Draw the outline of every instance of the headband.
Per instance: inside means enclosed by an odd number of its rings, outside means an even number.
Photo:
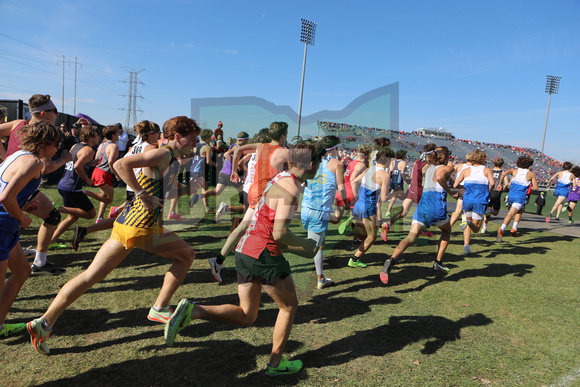
[[[42,105],[38,107],[34,108],[29,111],[34,114],[35,114],[39,113],[43,111],[56,110],[56,106],[54,104],[50,99],[49,101]]]
[[[327,148],[326,151],[328,152],[338,147],[339,144],[336,145],[330,148]]]
[[[237,137],[237,140],[244,140],[249,139],[249,135],[248,137]]]

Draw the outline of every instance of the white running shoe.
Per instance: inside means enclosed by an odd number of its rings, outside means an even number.
[[[229,211],[229,205],[224,202],[221,202],[216,213],[215,219],[216,223],[219,223],[219,221],[222,215]]]

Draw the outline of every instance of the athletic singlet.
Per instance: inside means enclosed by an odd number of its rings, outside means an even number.
[[[279,171],[272,167],[271,162],[271,158],[273,154],[281,145],[273,145],[266,143],[264,143],[259,153],[256,165],[256,171],[254,175],[254,182],[251,186],[248,193],[250,208],[255,208],[257,205],[268,183]]]
[[[529,170],[525,169],[518,168],[516,175],[510,182],[510,187],[508,197],[508,202],[514,203],[525,204],[527,201],[527,195],[526,195],[529,185],[529,183],[526,177]]]
[[[247,193],[248,193],[250,188],[254,181],[254,176],[256,169],[257,158],[257,154],[253,153],[249,161],[248,160],[247,171],[246,176],[244,180],[243,191]]]
[[[489,204],[489,182],[487,178],[483,173],[485,166],[481,165],[482,166],[470,166],[471,171],[469,176],[464,179],[465,193],[463,199],[465,203],[485,204]]]
[[[351,184],[351,177],[357,164],[361,162],[358,160],[353,160],[346,166],[344,174],[344,180],[345,188],[347,195],[347,201],[351,201],[354,197]],[[339,194],[337,191],[335,198],[337,199],[341,199]]]
[[[77,192],[81,190],[84,182],[75,170],[74,165],[78,160],[78,152],[82,149],[88,145],[84,143],[76,143],[70,150],[72,161],[67,162],[65,165],[63,177],[62,177],[57,186],[58,189],[65,191]],[[89,173],[87,167],[91,162],[82,167],[85,168],[85,172]]]
[[[563,171],[562,176],[558,180],[555,189],[558,190],[564,188],[568,189],[572,184],[570,178],[571,174],[572,173],[567,171]]]
[[[228,175],[228,176],[231,175],[232,171],[232,162],[226,158],[224,156],[224,163],[221,171],[220,172],[220,173]],[[238,146],[238,144],[232,144],[228,150],[230,150],[236,146]]]
[[[393,169],[390,181],[390,185],[394,187],[395,187],[402,183],[402,173],[399,169],[398,167],[399,163],[403,160],[395,160]]]
[[[204,142],[198,142],[196,145],[196,149],[195,154],[193,158],[192,164],[189,170],[191,175],[199,175],[204,176],[205,170],[205,158],[201,156],[201,150],[203,146],[208,145]]]
[[[138,173],[137,180],[140,186],[151,196],[158,197],[162,203],[165,196],[165,194],[171,190],[179,172],[179,163],[174,156],[173,150],[168,144],[160,148],[168,148],[170,152],[171,158],[168,169],[162,178],[156,179],[144,175],[142,170]],[[158,207],[151,211],[146,210],[143,206],[140,196],[135,196],[134,200],[126,207],[116,219],[116,223],[128,226],[140,228],[149,228],[157,225],[158,220],[162,207]]]
[[[267,185],[261,198],[251,222],[248,227],[244,235],[240,240],[236,248],[236,252],[244,254],[254,258],[258,259],[266,247],[272,256],[277,256],[282,255],[280,242],[274,240],[272,235],[276,212],[267,205],[265,200],[266,194],[274,184],[283,178],[292,178],[297,186],[301,185],[294,175],[289,172],[284,171],[276,175]]]
[[[322,159],[316,174],[314,178],[307,181],[307,185],[304,191],[302,202],[302,206],[311,209],[328,212],[332,212],[334,199],[338,187],[335,173],[329,170],[327,165],[330,160],[335,158],[328,156],[322,157]]]
[[[6,157],[7,157],[11,155],[17,151],[20,150],[20,136],[19,138],[20,133],[19,133],[24,126],[29,124],[30,120],[25,120],[21,122],[11,131],[9,139],[6,153]]]
[[[376,165],[370,167],[365,173],[362,179],[358,194],[358,198],[355,206],[360,207],[361,205],[365,208],[376,206],[377,202],[377,197],[381,190],[381,186],[376,183],[372,179],[376,173],[379,169]]]
[[[143,141],[136,144],[131,148],[130,152],[127,153],[125,157],[141,153],[143,153],[147,146],[152,145],[147,142]],[[136,178],[139,174],[142,168],[133,168],[133,172]],[[132,188],[130,188],[128,184],[126,187],[127,191],[132,192],[134,192]]]
[[[503,170],[499,169],[500,170],[492,169],[492,172],[494,180],[494,185],[492,191],[498,190],[497,189],[497,188],[500,182],[500,178],[502,173],[503,173]]]
[[[100,152],[97,156],[98,161],[98,165],[95,167],[100,169],[105,172],[110,173],[112,174],[109,163],[109,158],[105,151],[106,147],[114,142],[107,140],[103,145]]]
[[[408,191],[418,192],[419,196],[422,194],[423,186],[422,182],[423,180],[422,168],[428,163],[420,159],[417,159],[414,164],[413,171],[411,177],[411,183]]]
[[[447,198],[447,193],[437,181],[432,181],[438,168],[444,166],[440,165],[430,165],[426,171],[425,176],[422,195],[418,205],[420,208],[422,213],[433,215],[439,219],[444,219],[447,215],[447,208],[446,204]]]
[[[462,168],[457,172],[456,177],[456,181],[457,179],[460,175],[463,170],[469,167],[470,166],[465,163],[463,165],[462,163]],[[464,185],[464,182],[462,182],[458,185],[461,187],[465,186]]]
[[[21,191],[17,193],[17,201],[20,208],[24,206],[31,196],[35,193],[39,186],[41,181],[41,175],[39,177],[28,182]],[[14,232],[18,232],[19,228],[19,224],[17,220],[11,216],[0,203],[0,225],[3,231],[9,233]],[[6,158],[4,162],[0,166],[0,194],[5,189],[9,182],[4,179],[4,173],[9,166],[19,157],[23,155],[32,155],[34,154],[21,150],[17,150],[16,152]]]

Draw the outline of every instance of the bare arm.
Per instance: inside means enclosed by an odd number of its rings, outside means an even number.
[[[231,181],[235,183],[242,181],[237,173],[239,161],[242,155],[249,153],[253,153],[258,152],[261,148],[263,144],[259,143],[250,144],[234,147],[234,153],[232,159],[232,172],[230,178]]]
[[[93,160],[95,151],[92,148],[87,146],[80,150],[77,155],[78,156],[77,160],[74,164],[74,169],[77,174],[88,184],[86,185],[92,186],[93,182],[91,178],[86,174],[84,167],[87,163],[89,163]]]
[[[457,199],[459,193],[451,191],[447,183],[449,179],[449,178],[453,172],[453,168],[451,167],[446,166],[442,166],[437,169],[436,174],[436,180],[443,189],[452,197],[456,199]]]
[[[43,166],[41,162],[36,157],[26,156],[26,157],[7,168],[4,174],[9,176],[3,176],[10,181],[0,194],[0,203],[11,216],[17,220],[22,229],[26,229],[31,224],[31,219],[23,212],[18,203],[17,198],[18,193],[32,180],[39,177]]]
[[[112,143],[104,150],[107,154],[108,158],[108,163],[112,173],[115,175],[118,180],[122,180],[121,179],[114,167],[114,163],[116,162],[119,155],[119,150],[118,146],[114,143]]]

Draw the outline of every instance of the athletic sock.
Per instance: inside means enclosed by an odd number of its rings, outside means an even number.
[[[52,326],[48,325],[44,317],[41,317],[41,325],[44,330],[50,332],[52,330]]]
[[[354,262],[358,261],[360,257],[355,257],[357,256],[353,255],[352,259]]]
[[[513,225],[513,229],[517,230],[518,224],[518,222],[514,222]]]
[[[159,308],[155,306],[153,306],[153,309],[158,312],[168,311],[167,310],[171,307],[167,306],[162,308]]]
[[[505,231],[505,230],[507,226],[506,224],[502,224],[501,226],[501,230],[504,231]]]
[[[47,261],[47,252],[38,252],[37,250],[33,264],[37,267],[41,267],[45,265]]]
[[[217,254],[216,252],[216,263],[220,265],[224,262],[226,258],[218,252]]]

